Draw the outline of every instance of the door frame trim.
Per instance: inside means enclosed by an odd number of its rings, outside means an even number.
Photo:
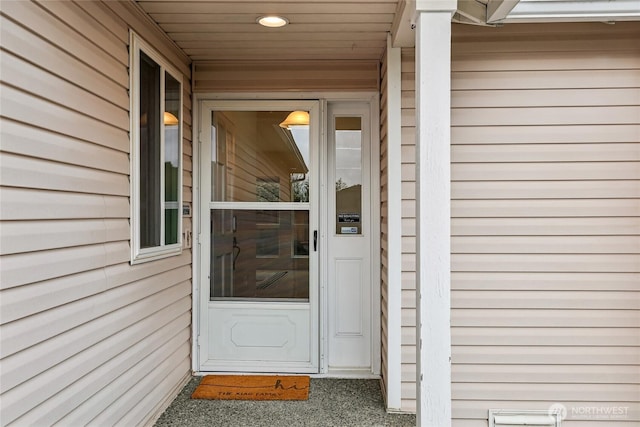
[[[200,319],[201,303],[200,299],[201,277],[201,212],[202,207],[201,192],[200,148],[201,140],[200,105],[202,101],[247,101],[251,100],[280,101],[320,101],[320,145],[326,144],[327,134],[327,102],[338,101],[368,102],[370,106],[371,164],[370,162],[371,184],[370,190],[372,219],[371,224],[372,241],[371,256],[372,273],[371,280],[373,284],[371,310],[371,340],[372,368],[371,377],[379,377],[381,370],[381,280],[380,263],[381,259],[380,224],[381,213],[380,208],[380,134],[379,130],[380,116],[380,93],[376,91],[364,91],[360,92],[270,92],[252,93],[236,92],[214,93],[193,93],[192,100],[192,219],[193,240],[192,253],[192,337],[191,362],[193,374],[204,374],[200,369],[199,335],[201,330]],[[326,331],[327,303],[323,282],[327,276],[326,257],[321,252],[319,286],[320,290],[319,311],[319,376],[326,376],[328,369],[325,355],[328,339]],[[320,215],[319,224],[326,230],[328,220],[325,215]],[[321,154],[320,167],[326,167],[326,154]],[[326,248],[327,242],[320,237],[321,248]]]

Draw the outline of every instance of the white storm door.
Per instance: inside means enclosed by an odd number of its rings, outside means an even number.
[[[375,370],[373,361],[372,300],[373,291],[371,258],[372,248],[372,225],[370,157],[371,134],[370,103],[330,102],[328,106],[328,229],[326,234],[328,238],[328,277],[327,284],[328,292],[327,303],[328,353],[327,368],[329,373],[335,375],[372,375]]]
[[[317,233],[319,103],[314,101],[203,101],[200,106],[201,178],[201,250],[202,256],[198,350],[200,371],[283,372],[317,373],[319,364],[318,333],[319,329],[318,268]]]

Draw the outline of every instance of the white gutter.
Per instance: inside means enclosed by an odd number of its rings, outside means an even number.
[[[511,12],[518,4],[520,0],[489,0],[486,7],[486,22],[490,24],[501,21],[507,17]]]
[[[551,0],[521,0],[505,18],[487,22],[490,23],[522,23],[545,22],[579,22],[590,21],[603,22],[640,20],[640,0],[587,0],[583,1]]]

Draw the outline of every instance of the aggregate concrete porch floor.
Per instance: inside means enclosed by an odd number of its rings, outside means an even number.
[[[368,380],[311,378],[309,401],[244,401],[222,400],[203,400],[189,399],[201,378],[196,376],[184,388],[170,406],[156,422],[155,427],[174,427],[219,426],[230,427],[327,426],[361,427],[370,426],[416,426],[416,419],[414,415],[404,414],[390,414],[385,411],[380,388],[379,380]]]

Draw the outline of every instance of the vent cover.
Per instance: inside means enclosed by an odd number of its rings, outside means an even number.
[[[561,412],[558,410],[514,410],[489,409],[489,427],[517,427],[526,426],[549,427],[561,427]]]

